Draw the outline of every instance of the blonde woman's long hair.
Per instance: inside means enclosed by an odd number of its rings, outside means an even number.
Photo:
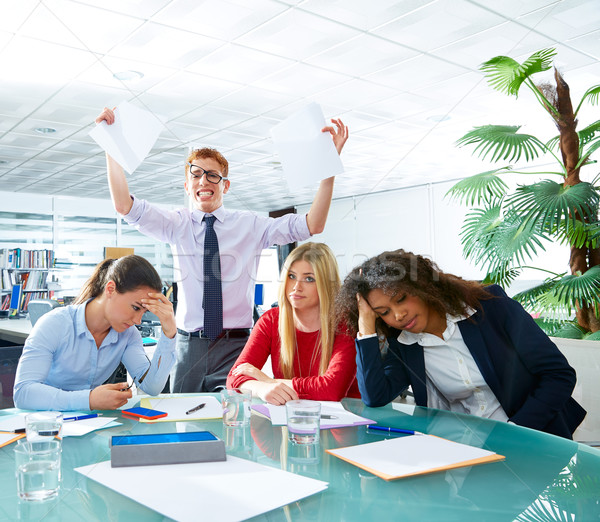
[[[336,328],[334,309],[335,298],[340,288],[341,283],[336,259],[330,248],[322,243],[308,242],[294,249],[288,256],[281,271],[279,288],[278,292],[279,314],[278,330],[280,339],[280,368],[285,378],[290,380],[294,375],[293,365],[297,349],[296,333],[293,310],[285,291],[290,269],[293,263],[299,260],[304,260],[310,264],[315,275],[320,307],[320,343],[321,355],[319,369],[319,375],[323,375],[327,369],[331,358]]]

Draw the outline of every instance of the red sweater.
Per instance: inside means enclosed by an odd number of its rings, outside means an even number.
[[[319,375],[319,370],[321,349],[317,344],[320,332],[303,332],[296,330],[298,352],[294,362],[294,375],[292,385],[299,398],[328,401],[338,401],[345,397],[360,398],[356,377],[356,351],[354,339],[344,333],[335,336],[331,359],[325,375]],[[252,330],[248,341],[232,369],[243,363],[249,363],[261,370],[270,354],[274,378],[283,379],[284,377],[280,368],[280,341],[278,331],[279,308],[272,308],[263,314]],[[227,388],[239,387],[252,378],[247,376],[233,376],[230,370],[227,380]]]

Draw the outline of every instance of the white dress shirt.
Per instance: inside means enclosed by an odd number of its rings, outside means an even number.
[[[310,235],[305,214],[288,214],[278,218],[263,217],[248,211],[227,210],[222,206],[210,214],[215,215],[214,229],[218,237],[221,265],[223,304],[223,325],[224,329],[237,328],[250,328],[253,323],[254,288],[261,251],[275,244],[284,244],[308,239]],[[203,221],[205,213],[199,210],[178,209],[173,211],[165,210],[140,199],[133,198],[133,205],[129,213],[122,217],[127,223],[136,227],[141,233],[170,244],[174,262],[174,277],[178,285],[178,300],[176,318],[178,328],[191,332],[202,329],[204,317],[203,302],[203,271],[204,241],[206,225]]]
[[[408,345],[416,343],[423,347],[427,380],[426,384],[428,400],[428,407],[447,410],[489,418],[506,422],[508,418],[498,400],[485,381],[474,359],[464,341],[457,323],[471,316],[475,311],[470,309],[468,314],[463,317],[446,315],[447,326],[442,339],[432,334],[426,333],[415,334],[407,331],[402,331],[398,338],[399,343]]]

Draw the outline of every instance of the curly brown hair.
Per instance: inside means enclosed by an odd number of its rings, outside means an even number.
[[[464,280],[458,276],[442,272],[434,262],[422,256],[400,249],[384,252],[366,261],[361,265],[354,268],[346,277],[336,299],[336,318],[341,323],[345,323],[352,335],[356,335],[358,328],[358,314],[357,293],[366,299],[370,291],[379,289],[389,296],[402,291],[421,299],[430,307],[442,315],[464,315],[468,308],[481,309],[480,301],[492,297],[479,282]],[[377,318],[377,330],[387,335],[388,328],[381,318]]]
[[[221,175],[226,178],[228,175],[228,162],[222,154],[218,150],[211,148],[206,147],[199,149],[195,149],[191,151],[186,161],[185,171],[186,173],[186,180],[188,175],[189,165],[193,160],[199,159],[206,158],[215,160],[221,167]]]

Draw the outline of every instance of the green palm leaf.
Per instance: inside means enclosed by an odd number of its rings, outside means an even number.
[[[506,194],[508,187],[504,181],[498,177],[498,174],[510,171],[510,167],[502,167],[502,168],[484,172],[471,176],[460,181],[453,186],[445,195],[456,199],[463,204],[471,206],[486,201],[491,201],[495,198],[500,199]]]
[[[556,285],[558,277],[559,278],[565,277],[566,273],[564,273],[554,278],[549,278],[540,284],[529,289],[518,293],[513,296],[513,299],[521,303],[525,309],[526,309],[530,312],[537,312],[542,313],[546,311],[545,309],[540,306],[540,297],[549,293]]]
[[[544,144],[537,137],[530,135],[517,133],[521,126],[491,125],[476,127],[455,142],[459,146],[471,145],[476,144],[473,154],[478,152],[478,156],[483,160],[491,153],[491,157],[490,161],[494,162],[502,160],[511,162],[520,160],[521,156],[524,155],[526,162],[536,158],[547,150]]]
[[[598,307],[600,304],[600,266],[594,266],[582,274],[567,275],[558,282],[552,292],[559,302],[563,303],[570,313],[573,306],[576,302],[580,305],[593,307],[598,315]]]
[[[586,223],[579,220],[569,220],[569,226],[564,219],[560,222],[551,233],[555,234],[560,244],[564,244],[578,248],[588,247],[591,248],[598,248],[600,245],[600,222]]]
[[[574,114],[577,115],[582,105],[587,98],[593,106],[600,102],[600,85],[596,85],[588,89],[580,101]]]
[[[489,84],[495,89],[506,94],[517,96],[521,85],[527,79],[533,74],[547,70],[552,67],[552,59],[556,54],[555,49],[544,49],[534,53],[521,64],[512,58],[504,56],[498,56],[483,63],[479,68],[486,73]]]
[[[509,211],[505,213],[503,220],[495,229],[490,240],[492,247],[487,257],[493,272],[504,263],[509,262],[517,265],[522,264],[528,259],[537,255],[539,249],[543,251],[545,250],[541,240],[549,240],[542,232],[538,224],[529,220],[523,220],[516,212]]]
[[[498,204],[495,205],[473,210],[466,215],[460,234],[464,257],[468,258],[488,248],[492,231],[501,224],[500,211],[502,207]]]
[[[518,187],[513,195],[507,201],[508,205],[521,216],[524,220],[542,223],[545,231],[551,232],[554,227],[563,220],[567,227],[572,226],[576,215],[583,219],[595,220],[600,200],[598,193],[593,184],[582,182],[572,186],[564,186],[551,180],[543,180],[537,183]]]
[[[548,141],[546,142],[545,147],[549,150],[555,149],[559,151],[560,135],[556,135]]]
[[[596,121],[578,132],[580,143],[580,148],[587,144],[593,141],[596,136],[600,134],[600,120]]]
[[[593,142],[588,149],[584,152],[582,151],[580,160],[579,161],[576,166],[576,168],[578,168],[588,162],[590,156],[599,148],[600,148],[600,140]]]
[[[508,263],[505,263],[501,266],[497,266],[493,271],[488,273],[483,280],[482,284],[486,285],[491,284],[497,284],[504,287],[508,287],[520,274],[521,270],[513,267],[509,267]]]

